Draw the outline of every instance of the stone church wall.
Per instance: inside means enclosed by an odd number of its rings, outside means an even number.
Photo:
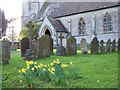
[[[62,23],[68,31],[69,31],[73,32],[71,33],[73,37],[74,36],[77,40],[77,44],[79,44],[82,38],[85,38],[86,39],[89,44],[94,37],[94,30],[93,30],[95,27],[95,25],[93,28],[93,21],[92,23],[94,16],[95,18],[96,24],[96,31],[97,37],[99,41],[101,40],[105,40],[105,42],[109,39],[114,40],[112,39],[116,39],[117,41],[118,37],[118,7],[114,7],[114,8],[105,9],[101,10],[98,10],[96,11],[83,13],[70,16],[58,18],[60,19]],[[104,16],[107,12],[111,15],[112,19],[112,28],[113,28],[111,32],[104,32],[103,27],[103,20]],[[86,34],[84,35],[80,35],[79,33],[78,22],[80,18],[80,17],[84,18],[86,24],[85,29],[86,27]]]

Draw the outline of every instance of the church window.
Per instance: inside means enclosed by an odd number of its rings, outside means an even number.
[[[81,35],[85,34],[85,20],[81,17],[79,21],[79,34],[83,34]]]
[[[107,12],[104,17],[104,31],[112,31],[112,18]]]

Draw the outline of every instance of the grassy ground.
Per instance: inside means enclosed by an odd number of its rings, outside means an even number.
[[[74,67],[77,67],[79,75],[80,76],[76,79],[67,80],[68,84],[68,85],[64,87],[69,87],[88,88],[117,88],[118,86],[118,53],[116,52],[114,53],[108,53],[104,54],[90,55],[91,54],[86,55],[82,55],[79,53],[79,54],[74,56],[64,57],[60,56],[52,55],[50,57],[42,59],[37,60],[35,61],[40,62],[46,64],[47,64],[54,60],[59,59],[61,62],[66,63],[71,62],[71,60],[74,64]],[[25,66],[25,61],[21,58],[20,51],[16,51],[11,53],[11,59],[9,64],[7,65],[3,65],[2,68],[2,72],[3,76],[2,85],[3,88],[22,88],[27,87],[25,81],[21,80],[22,78],[18,71],[20,67],[21,68]],[[49,85],[48,83],[43,83],[45,84],[41,87],[52,88],[58,88],[63,86],[61,86]],[[79,52],[81,51],[77,51]]]

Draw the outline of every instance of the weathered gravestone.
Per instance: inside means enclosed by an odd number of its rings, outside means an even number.
[[[38,58],[40,58],[49,57],[50,55],[50,37],[45,35],[44,35],[38,38]]]
[[[81,41],[80,46],[82,54],[87,54],[88,53],[87,46],[87,42],[85,38],[84,37]]]
[[[21,56],[24,57],[26,52],[26,49],[29,49],[29,39],[26,37],[24,37],[21,41]]]
[[[115,52],[116,47],[116,43],[115,38],[112,43],[112,52]]]
[[[30,49],[31,53],[31,58],[36,59],[38,58],[38,54],[37,50],[38,46],[37,48],[37,43],[36,39],[33,39],[31,43],[31,45],[32,49]]]
[[[76,40],[73,36],[69,36],[71,37],[68,37],[67,42],[67,44],[66,49],[68,57],[70,55],[76,55],[77,53]]]
[[[120,51],[120,37],[118,40],[118,51]]]
[[[91,43],[91,54],[95,54],[99,53],[99,42],[97,38],[95,37],[94,37]]]
[[[9,64],[10,54],[10,42],[9,41],[4,39],[5,40],[1,40],[0,43],[0,60],[1,58],[0,62],[1,60],[3,64]]]
[[[61,33],[59,37],[60,39],[60,46],[57,46],[57,48],[56,55],[59,56],[66,56],[67,55],[66,50],[64,46],[62,46],[62,39],[65,37],[61,35],[63,34]]]
[[[105,53],[105,49],[104,42],[102,39],[100,42],[100,53]]]
[[[111,52],[111,41],[110,38],[107,42],[107,52]]]
[[[50,54],[53,54],[53,40],[50,36],[49,38],[50,44]]]

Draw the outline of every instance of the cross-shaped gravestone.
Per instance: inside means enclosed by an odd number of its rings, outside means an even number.
[[[62,41],[64,37],[63,35],[62,37],[62,32],[59,37],[60,39],[60,46],[62,46]]]
[[[28,27],[29,31],[28,30],[29,38],[29,47],[33,55],[34,50],[33,46],[34,48],[33,43],[33,33],[32,35],[34,26],[35,25],[31,22],[33,21],[29,21],[27,25],[26,26]]]
[[[32,22],[33,21],[29,21],[29,24],[28,22],[27,26],[29,30],[29,36],[30,42],[33,38],[32,34],[34,26]]]

